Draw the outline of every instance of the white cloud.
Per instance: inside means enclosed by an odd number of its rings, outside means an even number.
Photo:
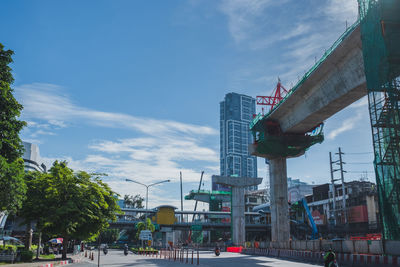
[[[353,21],[354,23],[357,18],[358,14],[358,5],[357,1],[343,0],[329,0],[327,5],[324,11],[324,13],[328,15],[328,18],[336,23],[342,23],[347,21],[349,26]]]
[[[136,117],[131,115],[120,113],[105,112],[81,107],[73,103],[68,96],[62,93],[62,88],[56,85],[41,83],[35,83],[18,86],[15,89],[17,97],[24,107],[23,114],[23,118],[46,120],[48,124],[59,127],[65,127],[69,124],[76,123],[86,123],[104,127],[119,128],[125,128],[151,135],[170,134],[174,136],[178,134],[201,135],[215,135],[219,132],[210,127],[190,124],[167,120],[159,120],[150,118]]]
[[[122,195],[129,193],[132,194],[132,185],[127,187],[126,178],[135,179],[144,183],[151,183],[166,179],[170,179],[176,182],[180,172],[183,173],[185,183],[198,182],[202,169],[209,175],[216,173],[219,168],[219,160],[217,152],[204,144],[206,137],[215,136],[218,132],[212,128],[206,126],[187,124],[169,120],[159,120],[151,118],[141,118],[126,114],[99,111],[78,106],[67,95],[63,94],[63,89],[56,85],[35,83],[16,87],[17,96],[24,106],[23,115],[28,121],[28,126],[24,131],[28,139],[40,144],[40,140],[33,138],[45,135],[52,135],[60,129],[67,127],[96,125],[109,128],[120,128],[130,131],[134,137],[116,140],[95,140],[89,141],[87,154],[76,157],[65,156],[61,150],[58,155],[50,157],[45,156],[41,158],[49,169],[56,159],[68,161],[69,167],[75,170],[83,170],[88,172],[107,173],[109,177],[104,177],[105,181],[110,184],[113,190]],[[167,201],[176,202],[175,196],[170,192],[163,192],[154,200],[161,204]],[[171,185],[165,185],[167,189]]]
[[[96,152],[100,152],[103,154],[93,154],[88,156],[84,161],[86,164],[95,165],[98,170],[108,170],[109,175],[113,177],[142,179],[141,180],[149,183],[163,179],[174,177],[181,171],[185,173],[186,181],[197,181],[199,171],[186,167],[185,164],[190,165],[188,162],[192,161],[201,166],[203,161],[207,166],[211,163],[218,167],[218,154],[213,150],[199,145],[197,140],[190,138],[186,138],[177,140],[167,137],[156,138],[150,137],[148,138],[140,138],[124,139],[116,141],[100,141],[90,145],[90,149]]]
[[[336,138],[338,135],[351,130],[355,128],[356,124],[362,119],[363,115],[363,113],[361,109],[356,112],[355,116],[354,116],[343,121],[341,125],[337,128],[332,131],[328,134],[328,139],[332,140]]]
[[[227,15],[228,19],[228,27],[231,34],[235,41],[239,42],[249,38],[254,28],[257,24],[257,19],[263,12],[273,1],[269,0],[223,0],[220,7],[222,12]]]
[[[287,40],[301,33],[307,29],[301,24],[287,34],[277,34],[274,28],[276,19],[266,14],[269,7],[281,5],[288,1],[284,0],[277,1],[269,0],[222,0],[220,6],[220,11],[227,16],[229,32],[236,43],[246,42],[251,49],[262,49],[277,41]]]

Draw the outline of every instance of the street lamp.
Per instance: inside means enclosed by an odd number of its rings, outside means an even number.
[[[147,185],[136,181],[131,179],[126,179],[127,182],[132,182],[137,184],[142,185],[146,187],[146,205],[145,222],[145,226],[147,231],[147,218],[148,202],[148,193],[149,187],[159,184],[167,182],[170,182],[170,180],[165,180],[151,184]]]

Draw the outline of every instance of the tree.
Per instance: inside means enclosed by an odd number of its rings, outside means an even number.
[[[30,249],[32,238],[30,230],[32,222],[36,222],[36,229],[39,233],[39,243],[40,245],[41,233],[46,224],[46,220],[48,216],[51,216],[51,214],[46,213],[49,204],[45,198],[42,197],[46,195],[46,189],[48,185],[46,182],[47,180],[47,174],[36,171],[31,171],[25,174],[25,183],[27,186],[26,197],[23,203],[21,208],[18,213],[21,218],[23,218],[24,222],[27,226],[27,236],[26,249]]]
[[[24,163],[22,159],[18,159],[10,163],[9,164],[4,157],[0,156],[0,211],[7,210],[7,212],[12,213],[16,212],[21,206],[23,200],[25,196],[26,188],[24,181]]]
[[[136,224],[137,234],[136,232],[136,237],[138,240],[139,236],[139,235],[142,230],[147,230],[145,229],[152,231],[150,232],[154,232],[155,231],[155,227],[152,223],[149,217],[148,219],[147,217],[146,224],[144,222],[140,222]],[[146,229],[146,225],[147,223],[147,227]]]
[[[40,209],[34,209],[34,211],[25,213],[26,217],[31,219],[40,216],[40,225],[45,233],[63,238],[63,246],[64,248],[62,258],[66,260],[66,253],[69,240],[86,240],[98,236],[100,232],[108,228],[109,224],[108,221],[116,221],[116,214],[120,213],[120,209],[117,203],[117,195],[110,189],[108,185],[102,182],[99,177],[94,177],[87,173],[82,171],[74,173],[72,169],[68,168],[66,162],[61,162],[55,161],[48,173],[42,174],[32,180],[32,185],[37,186],[37,192],[43,191],[40,198],[28,194],[28,199],[25,203],[24,211],[34,204],[46,208]]]
[[[144,200],[145,199],[138,194],[134,196],[128,195],[124,195],[124,204],[126,208],[135,208],[140,209],[144,208],[143,204]]]
[[[23,152],[23,148],[19,133],[26,124],[24,121],[17,120],[23,107],[16,100],[13,95],[13,91],[10,86],[13,80],[9,64],[13,62],[12,57],[14,51],[8,50],[4,50],[4,46],[0,43],[0,211],[5,210],[12,213],[16,211],[21,206],[26,187],[24,186],[23,175],[24,164],[20,159]]]
[[[106,229],[105,231],[101,232],[100,236],[99,236],[102,243],[113,243],[117,241],[119,239],[120,235],[120,230],[118,229]]]

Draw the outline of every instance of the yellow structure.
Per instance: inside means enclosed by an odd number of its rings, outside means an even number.
[[[176,207],[168,205],[165,205],[157,207],[156,219],[156,223],[158,224],[167,225],[171,225],[175,223],[176,222],[175,213],[175,209],[177,209]]]

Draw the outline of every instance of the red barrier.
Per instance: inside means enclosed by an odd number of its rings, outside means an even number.
[[[239,247],[227,247],[227,252],[241,253],[243,249],[243,247],[241,246]]]

